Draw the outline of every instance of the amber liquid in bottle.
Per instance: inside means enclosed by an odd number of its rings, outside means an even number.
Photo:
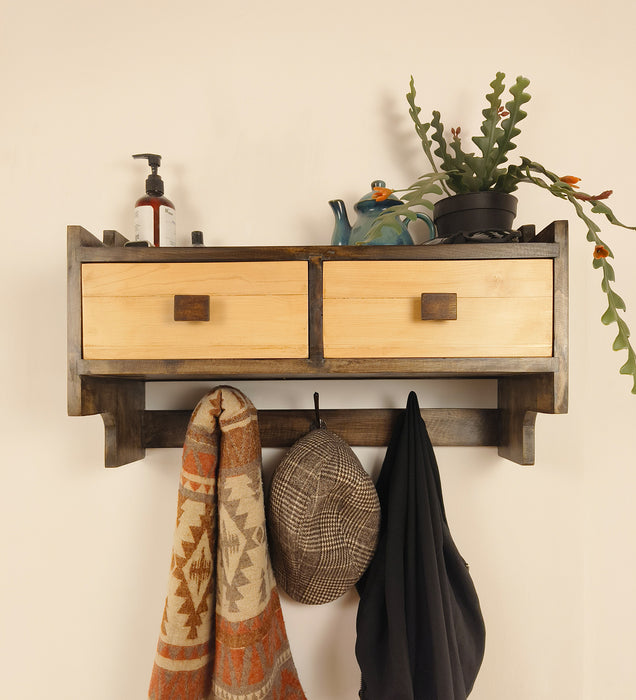
[[[137,200],[135,204],[138,220],[146,217],[152,214],[152,242],[154,246],[172,246],[176,245],[176,235],[174,214],[175,208],[172,202],[164,196],[145,195]],[[147,220],[141,225],[143,229],[147,227],[151,224]],[[139,211],[142,209],[147,209],[152,211]]]

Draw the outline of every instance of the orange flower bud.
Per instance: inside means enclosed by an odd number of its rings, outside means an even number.
[[[380,202],[384,201],[392,194],[394,190],[384,187],[374,187],[372,197],[376,202]]]
[[[578,185],[577,184],[581,179],[577,177],[568,175],[560,178],[561,181],[567,184],[576,189],[578,189]]]
[[[609,253],[609,251],[602,245],[596,245],[593,254],[594,259],[599,259],[608,257]]]

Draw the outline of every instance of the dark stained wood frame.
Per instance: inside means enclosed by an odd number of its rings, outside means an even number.
[[[568,351],[568,280],[567,221],[555,221],[536,236],[532,226],[523,227],[523,243],[398,246],[212,247],[156,248],[125,247],[126,238],[115,231],[104,231],[103,243],[81,226],[68,226],[68,412],[69,416],[101,414],[105,425],[105,466],[118,466],[144,458],[146,447],[179,447],[183,442],[190,411],[153,411],[145,409],[145,385],[146,381],[189,380],[221,381],[264,379],[479,378],[498,378],[498,407],[494,409],[422,409],[434,445],[498,446],[499,454],[519,464],[534,464],[534,430],[536,413],[567,413]],[[447,260],[498,258],[552,258],[554,267],[554,325],[552,358],[412,358],[328,359],[324,358],[322,316],[323,262],[329,260]],[[308,264],[309,314],[309,359],[131,360],[84,360],[82,356],[81,299],[81,264],[91,262],[226,262],[251,260],[306,260]],[[352,445],[387,445],[398,410],[384,409],[322,409],[321,415],[330,427]],[[289,446],[309,429],[314,415],[312,410],[259,410],[259,423],[263,447]]]

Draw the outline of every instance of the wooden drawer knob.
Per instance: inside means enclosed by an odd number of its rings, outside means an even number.
[[[210,321],[210,299],[209,295],[174,295],[174,321]]]
[[[457,320],[457,293],[421,293],[421,320]]]

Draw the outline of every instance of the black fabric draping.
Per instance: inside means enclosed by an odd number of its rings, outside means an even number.
[[[472,688],[483,659],[485,643],[485,628],[478,598],[466,563],[453,542],[446,518],[437,463],[415,393],[411,392],[404,412],[396,424],[376,486],[382,510],[380,537],[375,556],[357,587],[360,594],[357,622],[356,655],[362,674],[360,697],[364,700],[465,700]]]

